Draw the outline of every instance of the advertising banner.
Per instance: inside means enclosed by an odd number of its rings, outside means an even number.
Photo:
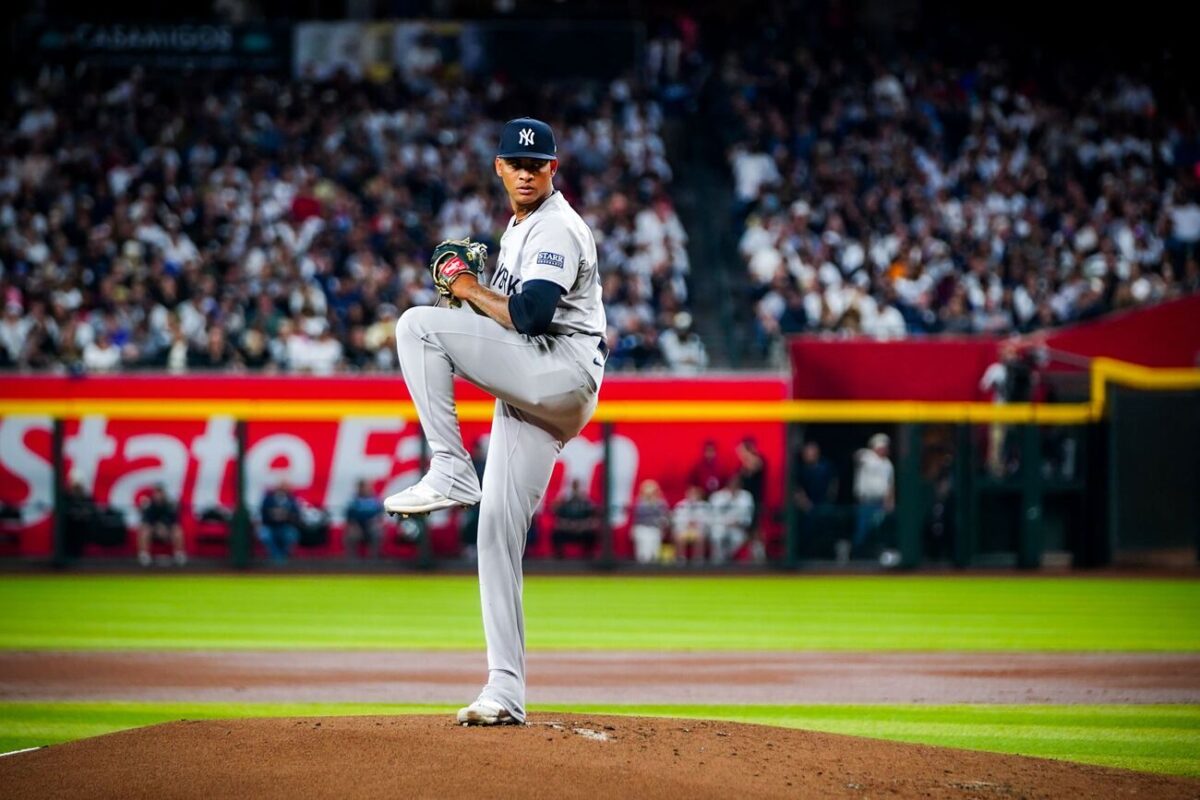
[[[21,38],[29,63],[85,63],[93,66],[120,69],[139,67],[156,70],[205,70],[284,73],[291,63],[292,26],[284,24],[220,24],[93,23],[65,24],[51,23],[33,27]]]
[[[7,383],[2,398],[36,410],[37,402],[69,400],[76,412],[64,417],[63,469],[100,503],[122,511],[129,526],[137,525],[137,502],[158,483],[181,504],[185,534],[191,536],[195,518],[212,507],[231,509],[235,502],[236,410],[250,398],[286,409],[290,397],[330,402],[371,400],[408,401],[402,382],[396,379],[226,378],[15,378]],[[357,416],[317,420],[273,419],[261,410],[247,425],[245,468],[248,509],[254,515],[265,491],[285,480],[303,501],[328,512],[335,523],[334,553],[344,510],[362,480],[381,497],[410,485],[420,478],[424,445],[417,422],[395,415]],[[762,517],[767,533],[774,532],[781,502],[784,437],[781,422],[643,422],[617,420],[610,440],[612,516],[618,555],[628,554],[628,516],[639,483],[648,478],[659,481],[672,504],[681,498],[706,441],[716,444],[721,471],[728,475],[739,469],[738,445],[750,438],[766,462],[766,494]],[[20,413],[0,417],[0,504],[20,510],[15,555],[48,556],[52,550],[53,479],[50,414]],[[683,408],[700,399],[725,401],[783,399],[787,386],[782,378],[730,379],[646,379],[609,377],[600,401],[639,402]],[[598,503],[604,498],[604,446],[602,425],[594,421],[562,450],[543,504],[546,509],[577,479]],[[194,419],[160,418],[131,419],[104,413],[117,400],[204,407],[212,412]],[[489,431],[489,421],[463,421],[463,439],[469,449]],[[461,406],[487,397],[464,383],[457,394]],[[543,537],[533,549],[542,553]]]

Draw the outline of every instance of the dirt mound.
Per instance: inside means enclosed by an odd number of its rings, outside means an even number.
[[[495,729],[464,728],[441,716],[342,717],[184,721],[126,731],[0,758],[0,795],[5,797],[106,798],[254,798],[539,797],[668,798],[897,796],[902,797],[1115,797],[1200,798],[1200,781],[1028,758],[897,743],[769,727],[718,722],[622,717],[536,714],[527,726]]]

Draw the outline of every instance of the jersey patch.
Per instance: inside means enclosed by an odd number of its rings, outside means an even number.
[[[539,265],[546,265],[555,267],[561,269],[565,269],[565,256],[548,251],[542,251],[538,253],[536,263]]]

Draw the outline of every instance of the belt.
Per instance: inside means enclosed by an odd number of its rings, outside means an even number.
[[[565,334],[572,337],[585,337],[590,338],[594,336],[598,336],[599,340],[597,344],[597,349],[601,354],[602,358],[606,361],[609,355],[609,349],[604,334],[595,334],[580,332]]]

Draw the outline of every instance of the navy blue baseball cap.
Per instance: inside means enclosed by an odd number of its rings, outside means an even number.
[[[526,117],[511,120],[505,124],[496,156],[507,158],[530,158],[552,160],[557,158],[555,137],[551,127],[543,121]]]

